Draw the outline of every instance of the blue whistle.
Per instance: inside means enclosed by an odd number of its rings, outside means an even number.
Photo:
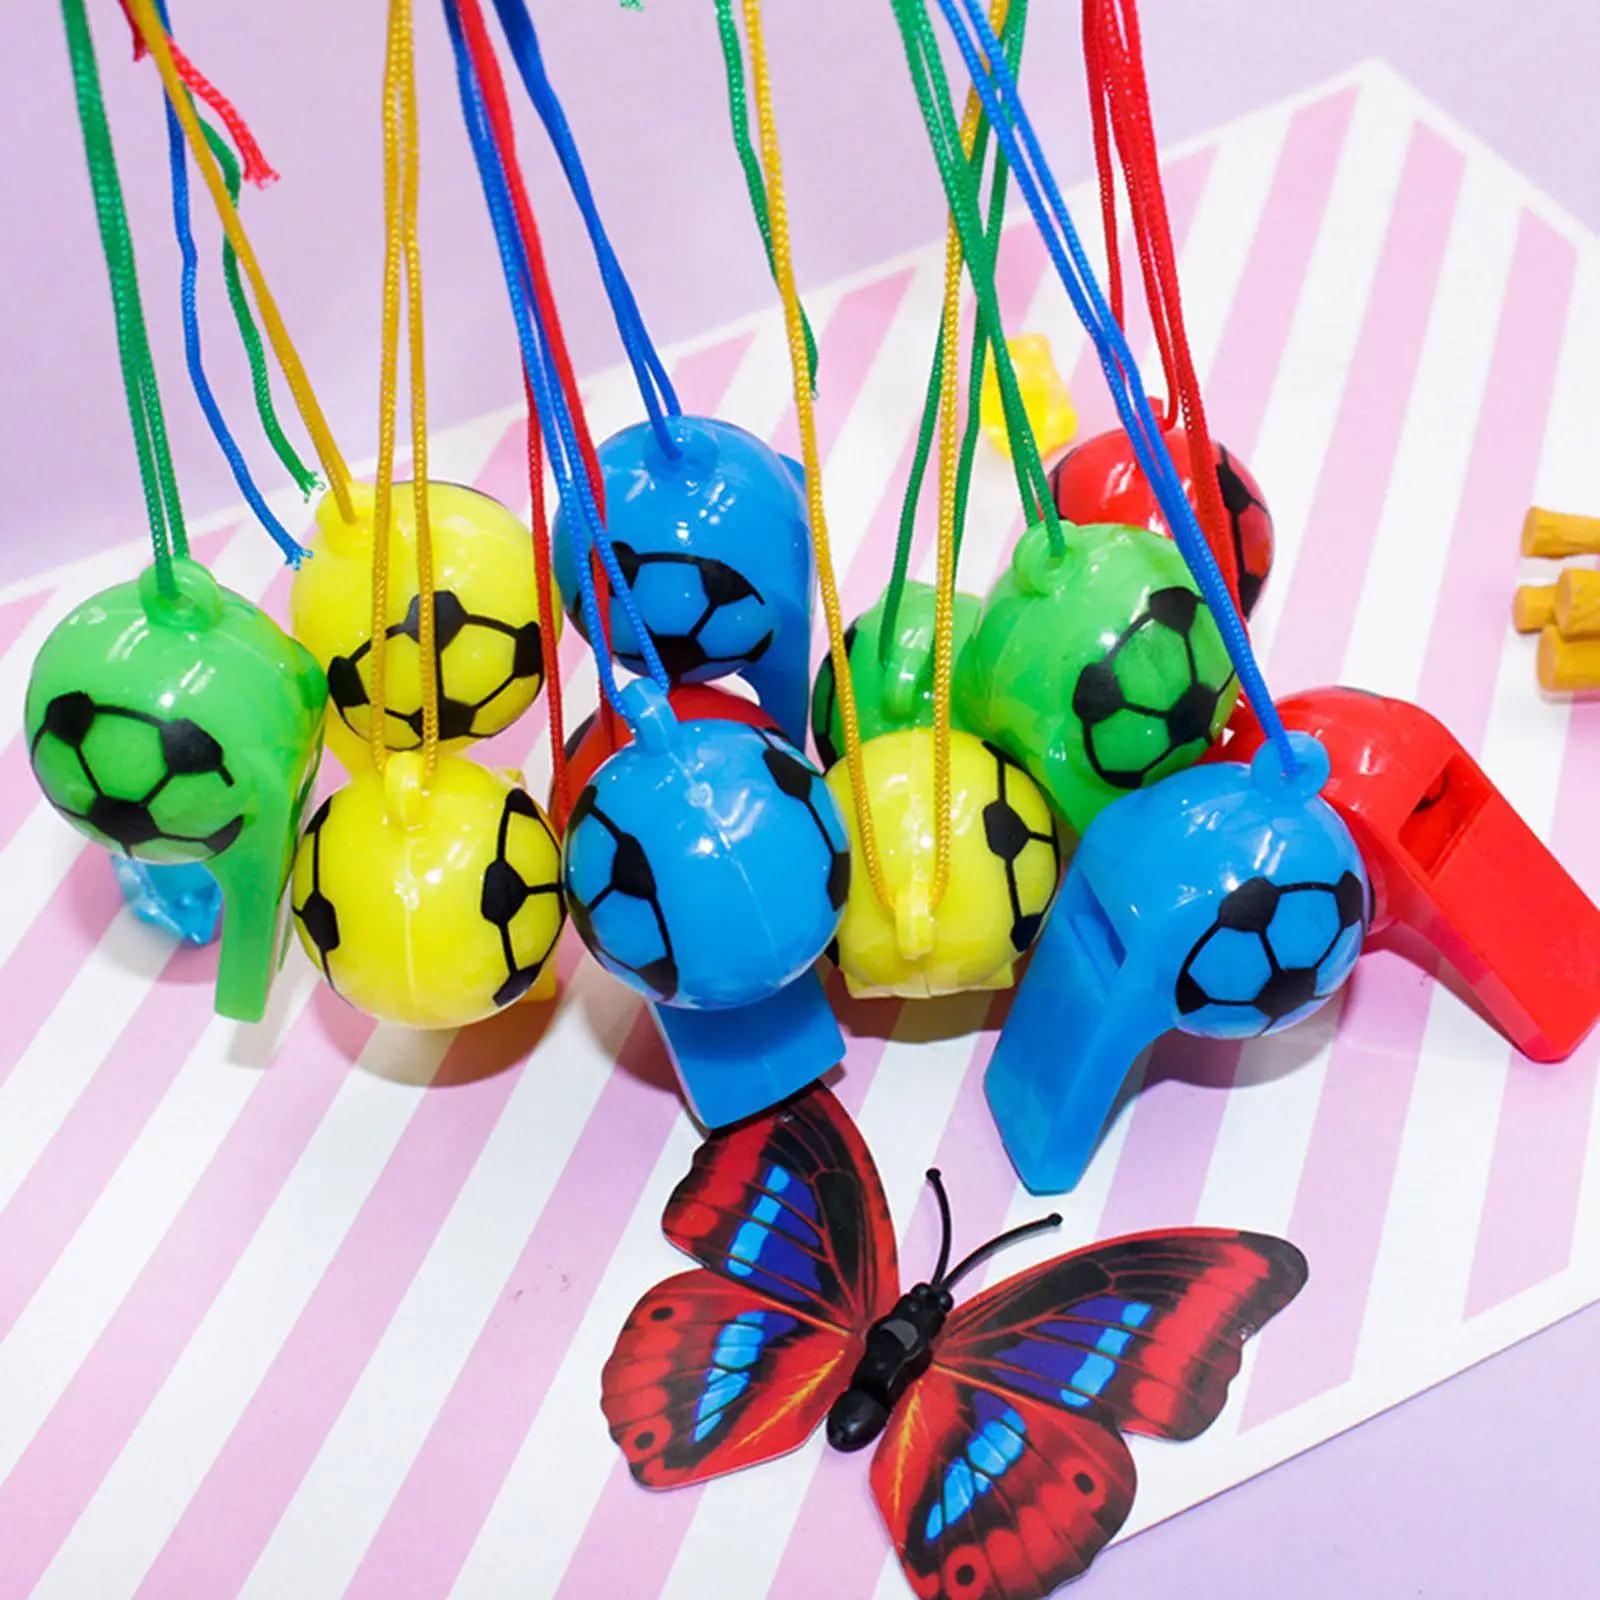
[[[1372,908],[1367,873],[1350,832],[1319,792],[1330,774],[1327,753],[1311,736],[1290,733],[1300,770],[1287,776],[1275,745],[1263,745],[1248,766],[1229,761],[1193,768],[1114,802],[1085,831],[993,1054],[984,1084],[1002,1139],[1024,1185],[1038,1194],[1073,1189],[1084,1174],[1130,1070],[1144,1050],[1169,1028],[1211,1038],[1246,1039],[1287,1028],[1318,1010],[1347,978],[1360,952]]]
[[[845,822],[820,774],[780,732],[714,719],[679,721],[654,683],[639,679],[624,690],[636,738],[599,766],[573,803],[564,841],[563,874],[572,922],[598,963],[649,1000],[691,1109],[704,1126],[714,1128],[757,1114],[802,1089],[840,1062],[845,1047],[814,964],[837,930],[848,893],[850,862]]]
[[[680,417],[666,423],[682,453],[669,458],[648,422],[639,422],[598,445],[608,536],[638,613],[673,683],[701,683],[734,674],[742,674],[794,744],[805,747],[814,568],[802,468],[738,426],[708,418]],[[575,625],[582,629],[574,522],[561,507],[551,523],[555,576]],[[610,618],[612,653],[632,672],[643,674],[647,668],[627,614],[613,595]]]

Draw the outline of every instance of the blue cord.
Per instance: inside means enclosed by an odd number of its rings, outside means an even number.
[[[174,226],[182,259],[181,304],[186,361],[193,389],[215,439],[224,456],[241,494],[292,567],[298,568],[309,552],[293,537],[265,503],[215,397],[203,365],[197,302],[198,252],[191,225],[186,144],[180,122],[170,101],[163,97],[168,142]],[[157,11],[164,31],[171,32],[166,0],[158,0]]]
[[[523,0],[493,0],[523,84],[553,144],[586,227],[618,329],[658,443],[671,460],[680,457],[681,447],[667,426],[666,416],[681,416],[679,401],[646,327],[630,285],[603,225],[576,142],[544,63],[534,27]]]
[[[562,503],[579,509],[574,530],[580,604],[606,698],[631,727],[634,723],[622,702],[587,559],[591,548],[598,552],[616,598],[639,644],[649,675],[665,695],[669,681],[610,544],[579,450],[574,422],[558,379],[550,338],[532,290],[530,269],[516,225],[507,177],[491,132],[487,111],[462,28],[456,0],[442,0],[453,51],[463,115],[496,238],[523,361],[535,399],[535,409]]]
[[[1079,318],[1095,345],[1111,395],[1136,457],[1151,484],[1178,547],[1210,607],[1249,704],[1277,748],[1287,775],[1298,772],[1299,763],[1256,661],[1247,634],[1180,481],[1123,332],[1109,310],[1020,97],[1017,83],[978,0],[938,0],[973,82]],[[943,79],[937,52],[929,52],[928,68]]]

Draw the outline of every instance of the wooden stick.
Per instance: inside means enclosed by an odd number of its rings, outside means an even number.
[[[1547,691],[1553,693],[1577,693],[1600,690],[1600,639],[1575,641],[1564,639],[1553,624],[1542,631],[1538,648],[1537,667],[1539,684]]]
[[[1530,508],[1525,517],[1522,532],[1522,554],[1532,556],[1559,557],[1571,555],[1600,553],[1600,518],[1548,511],[1535,506]]]
[[[1514,593],[1513,604],[1513,624],[1519,633],[1529,634],[1536,633],[1555,622],[1556,585],[1519,585]]]
[[[1555,586],[1554,603],[1554,622],[1563,638],[1570,641],[1600,639],[1600,571],[1572,567],[1561,574]]]

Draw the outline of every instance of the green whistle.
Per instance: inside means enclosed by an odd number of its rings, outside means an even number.
[[[59,623],[39,650],[27,688],[25,722],[35,777],[52,805],[87,837],[117,853],[152,863],[205,862],[222,890],[224,913],[215,1006],[220,1015],[247,1022],[260,1021],[285,945],[282,907],[298,829],[319,761],[327,681],[312,656],[249,600],[221,586],[199,563],[179,558],[172,565],[176,594],[163,594],[156,569],[90,597]]]
[[[955,725],[986,736],[1025,766],[1066,822],[1080,835],[1110,801],[1192,764],[1204,753],[1230,716],[1239,690],[1218,627],[1173,541],[1147,530],[1118,525],[1064,526],[1065,550],[1054,554],[1044,524],[1035,524],[1021,535],[1009,566],[993,584],[971,637],[957,659],[953,703]]]

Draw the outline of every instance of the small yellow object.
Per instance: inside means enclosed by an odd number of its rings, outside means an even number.
[[[1553,624],[1541,632],[1537,657],[1537,674],[1540,685],[1549,693],[1586,693],[1600,690],[1600,639],[1573,640],[1564,638]]]
[[[1555,621],[1556,585],[1519,585],[1513,595],[1513,623],[1517,632],[1526,634],[1537,633]]]
[[[566,917],[560,882],[560,848],[548,818],[514,774],[490,770],[464,757],[442,756],[430,780],[419,752],[392,754],[381,776],[369,764],[325,801],[300,840],[292,876],[292,906],[302,945],[336,992],[370,1016],[419,1028],[451,1028],[479,1021],[521,998],[550,999],[556,987],[554,955]]]
[[[498,501],[464,486],[435,481],[429,483],[428,500],[435,555],[435,640],[440,669],[440,748],[448,752],[500,731],[526,710],[540,691],[551,650],[541,639],[532,541],[528,528]],[[368,765],[374,488],[360,483],[351,485],[356,520],[345,522],[331,493],[319,504],[311,557],[296,573],[290,599],[291,631],[310,650],[329,677],[327,739],[330,750],[352,772]],[[392,751],[414,749],[421,745],[421,660],[416,640],[417,605],[414,507],[411,494],[398,488],[392,499],[388,601],[387,744]],[[551,608],[558,636],[562,610],[558,597]]]
[[[1055,364],[1048,339],[1040,334],[1025,334],[1006,341],[1016,372],[1024,409],[1041,456],[1048,457],[1071,442],[1077,432],[1077,418],[1070,393]],[[1011,452],[994,362],[990,360],[985,369],[980,399],[980,418],[983,429],[996,448],[1009,459]]]
[[[1531,507],[1525,516],[1521,541],[1522,553],[1527,556],[1562,557],[1571,555],[1600,553],[1600,517],[1584,516],[1549,511],[1538,507]]]
[[[935,865],[934,798],[934,729],[918,726],[881,735],[864,743],[862,753],[876,838],[894,914],[882,908],[864,872],[854,874],[837,938],[837,961],[851,995],[920,998],[969,990],[1006,988],[1014,981],[1014,963],[1030,946],[1058,887],[1062,854],[1051,811],[1038,787],[1022,768],[976,736],[955,729],[950,734],[951,791],[949,819],[950,864],[947,890],[937,908],[930,901]],[[853,851],[859,849],[848,763],[840,761],[825,779],[846,818]]]
[[[1555,587],[1553,620],[1563,638],[1569,640],[1600,640],[1600,571],[1583,568],[1570,568],[1561,573]]]

